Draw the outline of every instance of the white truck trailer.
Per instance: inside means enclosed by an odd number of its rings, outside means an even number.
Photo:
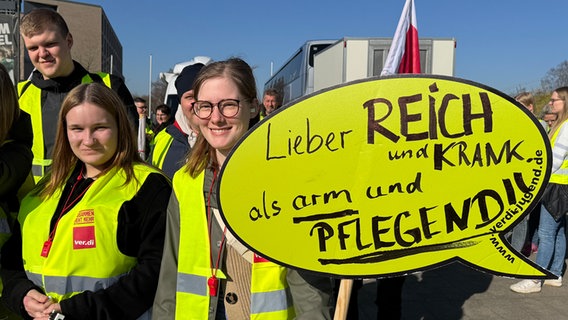
[[[354,38],[346,37],[341,39],[314,55],[313,91],[315,91],[351,81],[380,75],[391,44],[392,38]],[[421,73],[454,76],[454,65],[456,41],[452,39],[419,38],[420,47]]]

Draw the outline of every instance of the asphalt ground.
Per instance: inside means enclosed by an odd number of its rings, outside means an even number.
[[[568,282],[561,287],[543,286],[541,293],[521,294],[509,290],[510,285],[521,280],[493,275],[475,270],[459,263],[454,263],[446,266],[424,272],[408,275],[403,287],[402,308],[402,319],[447,320],[461,319],[474,320],[517,320],[521,319],[544,320],[568,319]],[[377,317],[377,308],[374,302],[376,293],[376,281],[367,279],[360,290],[358,302],[360,320],[373,319],[382,319]],[[16,320],[21,319],[8,311],[0,305],[0,320]],[[530,257],[534,260],[536,253]]]
[[[568,282],[561,287],[543,286],[540,293],[521,294],[510,291],[509,286],[521,280],[519,279],[501,277],[478,271],[459,263],[455,263],[428,271],[407,276],[403,289],[402,319],[439,319],[444,320],[461,319],[500,320],[537,319],[568,319]],[[359,292],[359,319],[377,319],[377,308],[374,302],[376,287],[376,282],[372,280],[365,280],[363,286]],[[530,258],[534,260],[536,252]]]

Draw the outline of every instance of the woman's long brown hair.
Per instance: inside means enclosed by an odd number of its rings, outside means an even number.
[[[69,92],[62,104],[57,125],[57,131],[53,153],[53,161],[50,173],[45,178],[41,180],[36,189],[42,198],[52,196],[59,187],[63,186],[70,173],[80,160],[76,156],[71,149],[67,134],[67,125],[66,116],[71,109],[84,103],[88,103],[96,105],[110,113],[116,122],[118,131],[117,149],[114,155],[108,162],[104,171],[102,172],[106,172],[112,168],[118,167],[124,170],[126,174],[126,180],[125,184],[134,178],[133,164],[142,161],[137,153],[136,140],[133,128],[129,122],[125,107],[120,98],[114,91],[102,84],[96,83],[80,84]]]

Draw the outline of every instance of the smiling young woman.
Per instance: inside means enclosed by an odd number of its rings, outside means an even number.
[[[83,319],[87,313],[93,319],[135,319],[147,315],[155,293],[165,231],[165,213],[171,190],[170,181],[158,170],[144,163],[138,156],[134,134],[129,122],[124,106],[116,93],[101,83],[81,84],[70,91],[62,104],[58,122],[52,169],[22,202],[18,220],[21,233],[15,233],[9,242],[15,253],[3,267],[4,299],[12,310],[24,317],[47,318],[54,310],[73,319]]]
[[[153,319],[186,319],[188,315],[196,319],[330,319],[330,292],[323,292],[311,286],[299,272],[273,263],[255,254],[236,239],[226,227],[220,217],[218,197],[216,187],[217,178],[227,156],[249,129],[259,118],[259,108],[255,81],[251,67],[241,59],[233,58],[227,60],[214,62],[202,68],[194,82],[195,101],[193,107],[200,133],[196,143],[188,157],[186,165],[174,174],[172,199],[168,208],[168,217],[164,255],[160,271],[159,285],[153,308]],[[248,181],[243,176],[243,188],[246,189]],[[330,283],[329,278],[319,277],[326,284]]]

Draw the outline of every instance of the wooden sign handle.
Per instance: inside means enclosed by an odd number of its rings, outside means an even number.
[[[345,320],[347,316],[350,298],[354,280],[350,279],[342,279],[340,282],[339,290],[336,304],[334,316],[333,320]]]

